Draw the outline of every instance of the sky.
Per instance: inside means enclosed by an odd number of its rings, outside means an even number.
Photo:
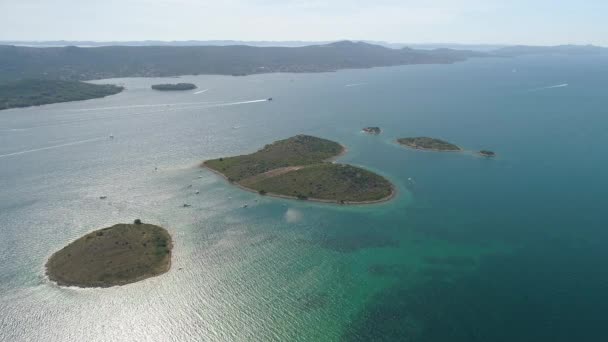
[[[401,43],[527,44],[536,45],[577,44],[592,44],[608,46],[608,0],[375,0],[371,1],[355,0],[101,0],[0,0],[0,40],[82,40],[103,41],[170,40],[324,41],[345,39],[360,40],[372,40]]]

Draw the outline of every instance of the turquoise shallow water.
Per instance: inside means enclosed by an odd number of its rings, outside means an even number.
[[[352,70],[321,74],[276,74],[245,77],[183,76],[179,81],[194,82],[206,93],[157,93],[148,86],[171,79],[111,79],[128,87],[125,93],[103,99],[0,112],[0,340],[9,341],[455,341],[604,341],[604,314],[608,308],[608,274],[604,269],[608,239],[604,216],[607,160],[603,148],[608,142],[607,95],[608,65],[606,57],[550,57],[480,59],[458,64]],[[340,160],[378,171],[399,186],[396,200],[373,206],[345,207],[260,197],[237,189],[196,165],[206,158],[252,152],[267,143],[302,132],[340,141],[350,152]],[[58,288],[44,278],[44,263],[50,254],[86,232],[118,222],[129,222],[136,218],[167,227],[175,238],[173,269],[165,275],[127,286],[107,289]],[[433,135],[463,146],[467,153],[443,154],[407,150],[392,143],[398,136]],[[378,137],[360,134],[361,127],[382,126],[384,133]],[[499,157],[489,160],[469,152],[484,148],[496,151]],[[274,101],[249,102],[272,97]]]

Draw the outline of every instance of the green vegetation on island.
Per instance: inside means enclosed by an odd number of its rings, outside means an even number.
[[[379,135],[381,133],[381,129],[378,127],[365,127],[367,128],[363,128],[363,132],[370,134],[377,135]]]
[[[204,165],[221,173],[227,177],[231,182],[237,182],[250,177],[262,174],[269,171],[283,168],[316,164],[323,162],[342,153],[344,148],[338,143],[325,139],[304,135],[299,135],[294,137],[277,141],[264,147],[260,150],[251,154],[205,161]]]
[[[394,191],[393,185],[383,177],[358,167],[328,162],[345,151],[344,147],[333,141],[305,135],[299,135],[291,138],[275,142],[252,154],[205,161],[202,165],[225,176],[229,181],[237,184],[241,187],[264,195],[340,203],[366,203],[383,201],[391,197]]]
[[[492,157],[496,156],[496,153],[492,151],[486,150],[482,150],[478,152],[481,156],[488,157]]]
[[[423,150],[438,151],[461,151],[461,148],[451,143],[438,139],[427,137],[410,137],[406,138],[400,138],[396,140],[400,144],[411,148]]]
[[[30,79],[11,82],[0,84],[0,110],[14,108],[34,106],[64,102],[85,100],[103,97],[120,93],[123,89],[122,87],[113,85],[102,85],[73,81],[68,81],[37,79]]]
[[[196,89],[197,87],[196,85],[189,83],[178,83],[176,84],[162,84],[152,85],[151,88],[155,90],[164,91],[180,91]]]
[[[320,200],[334,201],[340,203],[352,203],[368,201],[378,201],[390,197],[392,193],[391,185],[386,179],[372,172],[354,166],[343,164],[323,163],[309,166],[271,177],[262,177],[258,179],[243,180],[240,184],[265,194],[279,194],[304,199],[314,198]]]
[[[140,220],[136,220],[134,224],[119,224],[92,232],[74,241],[51,256],[46,265],[46,272],[50,280],[54,281],[58,284],[64,286],[93,287],[108,287],[128,284],[165,273],[170,269],[171,259],[172,239],[168,232],[161,227],[149,224],[142,224]]]

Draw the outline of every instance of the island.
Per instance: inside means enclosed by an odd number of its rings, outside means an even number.
[[[77,101],[99,98],[120,93],[125,88],[114,85],[104,85],[73,81],[38,79],[29,79],[9,82],[0,84],[0,110],[5,109],[17,108],[64,102]]]
[[[175,84],[160,84],[152,85],[151,88],[155,90],[164,91],[179,91],[192,90],[197,88],[197,86],[193,84],[189,83],[179,83]]]
[[[480,155],[486,157],[495,157],[496,155],[496,153],[492,151],[486,150],[482,150],[478,152],[479,154]]]
[[[439,139],[427,137],[409,137],[405,138],[400,138],[396,141],[400,144],[414,149],[447,152],[451,152],[462,151],[462,149],[456,145]]]
[[[337,142],[306,135],[299,135],[286,139],[277,141],[252,154],[203,161],[203,166],[223,176],[230,182],[246,190],[253,191],[259,194],[291,199],[309,200],[329,203],[350,204],[365,204],[382,202],[391,199],[395,192],[394,186],[385,178],[370,171],[351,165],[332,163],[335,158],[345,153],[346,149]]]
[[[381,133],[381,129],[378,127],[366,127],[361,130],[365,133],[371,134],[374,135],[378,135]]]
[[[152,277],[165,273],[170,269],[171,261],[172,240],[170,235],[164,228],[137,220],[132,224],[120,224],[94,231],[74,241],[52,255],[46,264],[46,273],[49,279],[61,286],[94,287],[109,287],[137,282]]]

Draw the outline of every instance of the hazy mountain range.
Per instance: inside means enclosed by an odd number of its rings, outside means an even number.
[[[241,45],[219,46],[110,46],[86,48],[72,46],[62,47],[50,47],[0,46],[0,81],[38,78],[68,80],[87,80],[120,77],[149,77],[200,74],[243,75],[276,72],[324,72],[350,68],[364,68],[413,64],[447,64],[465,60],[471,57],[483,57],[483,53],[466,50],[440,49],[427,50],[406,48],[396,49],[360,42],[343,41],[322,45],[314,45],[299,47],[258,47]]]
[[[105,43],[56,41],[52,42],[38,42],[36,46],[12,45],[0,45],[0,82],[38,78],[60,80],[85,80],[122,77],[150,77],[198,74],[243,75],[277,72],[325,72],[351,68],[364,68],[416,64],[442,64],[458,62],[473,57],[506,57],[535,54],[608,54],[608,49],[590,45],[583,46],[567,45],[549,47],[523,46],[459,45],[462,49],[445,48],[441,44],[410,47],[386,46],[362,42],[343,41],[324,44],[307,45],[311,42],[268,42],[204,41],[170,42],[147,41],[141,42],[109,42]],[[285,46],[263,46],[280,44]],[[45,45],[61,45],[51,47]]]
[[[9,45],[39,47],[59,47],[68,46],[91,47],[114,46],[219,46],[242,45],[262,47],[300,47],[314,45],[324,45],[334,43],[337,41],[250,41],[228,40],[203,40],[169,41],[149,40],[141,41],[75,41],[58,40],[54,41],[0,41],[0,45]],[[416,43],[393,43],[381,41],[369,41],[363,40],[362,42],[397,49],[408,47],[423,49],[447,48],[480,51],[487,51],[494,50],[508,45],[490,44],[462,44],[440,43],[430,43],[426,44]]]

